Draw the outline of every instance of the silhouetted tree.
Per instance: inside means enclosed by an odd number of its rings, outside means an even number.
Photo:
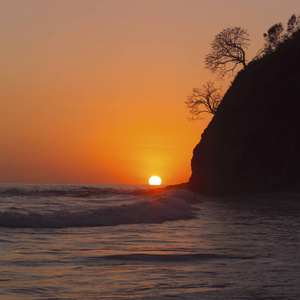
[[[287,29],[285,32],[283,24],[282,23],[278,23],[270,27],[267,32],[263,34],[265,41],[264,48],[262,49],[260,54],[258,54],[258,57],[261,57],[262,55],[271,53],[275,51],[279,46],[282,43],[293,36],[294,33],[300,29],[300,16],[295,16],[297,15],[293,14],[288,21],[287,25]]]
[[[194,88],[192,94],[187,97],[187,101],[185,102],[192,116],[189,120],[195,120],[200,119],[199,116],[200,113],[208,113],[215,114],[220,103],[223,97],[221,88],[216,88],[213,82],[209,81],[207,83],[203,84],[202,88]]]
[[[250,41],[248,31],[240,27],[231,27],[223,30],[218,34],[215,37],[211,45],[211,52],[205,56],[205,68],[210,69],[213,73],[217,72],[220,78],[224,77],[226,73],[232,71],[241,63],[245,68],[246,66],[245,49],[247,49]]]
[[[282,23],[277,23],[268,29],[267,33],[264,33],[265,43],[263,52],[267,54],[272,52],[276,50],[278,46],[283,40],[283,34],[282,34],[284,29]]]
[[[300,18],[299,14],[297,17],[294,13],[290,18],[287,24],[287,31],[286,38],[288,38],[295,32],[300,29]]]

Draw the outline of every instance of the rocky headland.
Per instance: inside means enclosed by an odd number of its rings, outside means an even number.
[[[200,141],[194,150],[191,163],[192,171],[188,186],[192,190],[208,195],[222,195],[245,194],[273,192],[300,191],[300,30],[293,37],[280,45],[276,51],[250,62],[245,69],[238,73],[225,95],[212,120],[203,133]]]

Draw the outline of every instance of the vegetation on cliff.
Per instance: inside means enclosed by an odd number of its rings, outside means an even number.
[[[191,188],[205,194],[223,194],[252,193],[276,191],[300,191],[300,51],[300,29],[296,29],[285,38],[276,41],[276,47],[267,49],[238,73],[231,86],[224,96],[212,120],[202,135],[200,143],[195,147],[192,160],[192,173],[189,183]],[[271,31],[264,38],[270,38]],[[284,36],[281,31],[278,36]]]

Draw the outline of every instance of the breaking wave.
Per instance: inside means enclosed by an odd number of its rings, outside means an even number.
[[[16,196],[29,197],[72,197],[81,198],[94,197],[98,196],[99,197],[109,195],[135,195],[151,193],[151,190],[143,189],[137,189],[133,187],[131,189],[126,185],[126,189],[118,186],[110,187],[108,184],[107,187],[80,186],[55,186],[52,188],[47,185],[46,186],[40,185],[41,186],[31,185],[33,186],[27,185],[24,186],[20,185],[20,187],[0,187],[0,197],[12,197]]]
[[[194,202],[191,193],[182,191],[176,191],[160,195],[160,197],[137,197],[140,199],[133,203],[104,207],[93,209],[81,208],[76,211],[62,210],[49,213],[33,212],[26,213],[9,210],[0,213],[0,227],[41,228],[56,228],[79,227],[108,226],[112,226],[124,224],[153,223],[161,223],[167,221],[171,221],[194,218],[198,209],[190,204]],[[49,193],[53,193],[53,191],[46,191]],[[182,199],[185,195],[186,199]],[[104,191],[101,188],[101,193]]]

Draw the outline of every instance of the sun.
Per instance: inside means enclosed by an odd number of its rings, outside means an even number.
[[[158,176],[153,176],[151,177],[150,177],[149,181],[149,185],[161,185],[161,181],[162,182],[160,177]]]

